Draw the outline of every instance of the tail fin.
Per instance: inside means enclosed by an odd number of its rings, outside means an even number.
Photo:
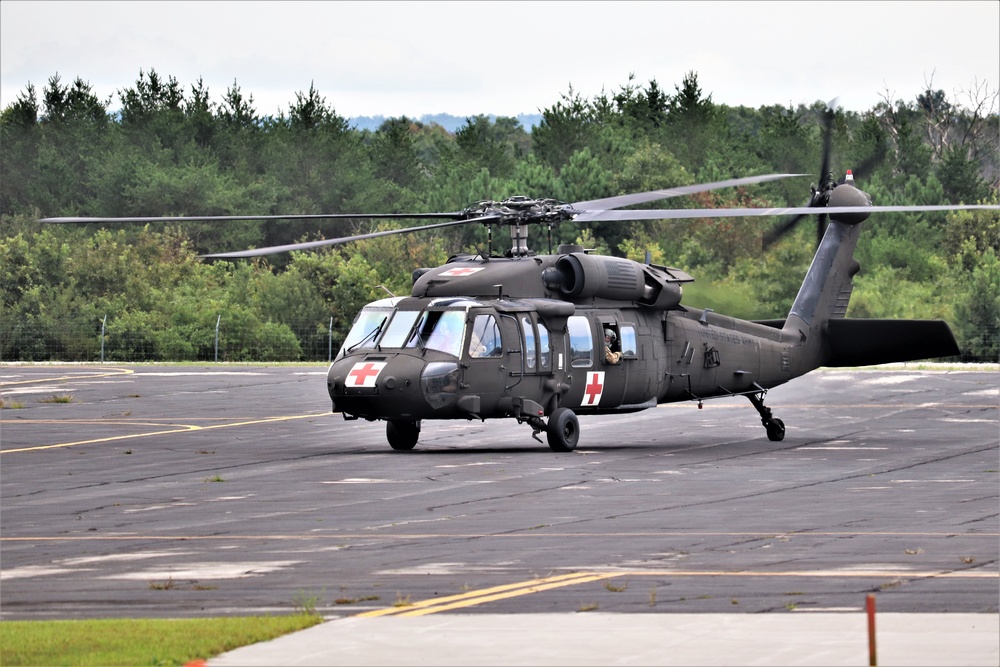
[[[822,365],[834,367],[870,365],[960,355],[959,347],[947,323],[940,320],[834,319],[827,323],[824,337],[827,343]]]
[[[831,215],[831,222],[821,240],[811,265],[791,309],[784,328],[785,332],[798,333],[804,343],[811,339],[818,339],[824,323],[832,318],[841,318],[845,316],[853,285],[851,280],[861,267],[853,256],[860,233],[860,224],[869,216],[866,212]],[[854,186],[853,178],[848,178],[846,182],[836,186],[829,195],[825,205],[833,207],[871,206],[870,196]],[[822,207],[818,207],[818,214],[822,214]]]
[[[833,219],[828,227],[782,329],[787,339],[799,341],[789,349],[789,358],[793,373],[803,373],[820,366],[860,366],[958,355],[960,351],[947,323],[939,320],[886,320],[844,319],[853,287],[852,279],[861,267],[853,255],[860,234],[861,224],[867,217],[867,213],[850,213]],[[841,184],[834,189],[829,201],[829,206],[860,206],[871,204],[868,195],[848,184]]]

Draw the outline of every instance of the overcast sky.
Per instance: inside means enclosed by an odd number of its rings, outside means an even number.
[[[588,99],[601,92],[616,93],[633,73],[641,86],[654,79],[671,94],[687,72],[696,71],[701,89],[717,103],[746,106],[811,104],[836,98],[844,109],[866,111],[885,98],[911,102],[929,83],[963,104],[971,90],[995,93],[1000,82],[1000,1],[951,2],[790,2],[291,2],[79,2],[1,0],[0,13],[0,107],[7,108],[30,81],[39,93],[56,72],[65,84],[82,77],[102,100],[112,96],[112,110],[120,105],[116,91],[134,86],[141,70],[175,77],[186,91],[201,77],[215,103],[235,81],[261,116],[284,111],[312,84],[340,116],[382,115],[418,117],[427,113],[516,115],[536,113],[555,104],[570,88]]]

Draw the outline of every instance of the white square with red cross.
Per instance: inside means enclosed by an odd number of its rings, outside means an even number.
[[[355,388],[374,388],[377,377],[386,365],[386,362],[371,362],[367,361],[355,364],[352,369],[347,375],[345,382],[345,386]]]

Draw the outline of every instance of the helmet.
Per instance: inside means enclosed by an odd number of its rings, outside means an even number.
[[[617,337],[614,331],[608,328],[604,328],[604,335],[612,341],[615,341]]]

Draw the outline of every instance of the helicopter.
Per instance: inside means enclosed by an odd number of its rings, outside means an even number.
[[[942,320],[847,319],[853,277],[861,268],[853,254],[864,221],[874,212],[938,211],[962,209],[1000,209],[995,205],[872,206],[871,197],[855,185],[851,169],[836,183],[828,169],[829,149],[825,146],[820,181],[805,206],[788,208],[684,209],[628,209],[624,207],[723,188],[746,186],[805,174],[770,174],[572,203],[516,196],[500,201],[482,201],[456,212],[128,218],[45,218],[48,223],[213,221],[333,218],[443,220],[433,223],[308,242],[201,256],[228,261],[466,224],[484,224],[489,230],[488,250],[454,256],[441,266],[414,270],[411,295],[382,298],[362,307],[327,372],[326,384],[333,411],[347,420],[385,421],[386,438],[392,450],[414,450],[424,421],[510,419],[529,426],[536,441],[543,432],[551,451],[574,451],[581,435],[580,416],[635,413],[665,403],[745,396],[757,411],[769,441],[783,441],[786,425],[763,403],[767,391],[821,367],[863,366],[957,355],[960,351],[949,325]],[[596,255],[577,244],[563,244],[540,255],[528,248],[528,228],[538,226],[551,228],[564,223],[793,215],[792,222],[817,214],[823,231],[815,255],[785,319],[747,321],[683,303],[683,286],[695,280],[682,269],[619,257]],[[512,245],[502,253],[493,250],[493,227],[509,227]]]

